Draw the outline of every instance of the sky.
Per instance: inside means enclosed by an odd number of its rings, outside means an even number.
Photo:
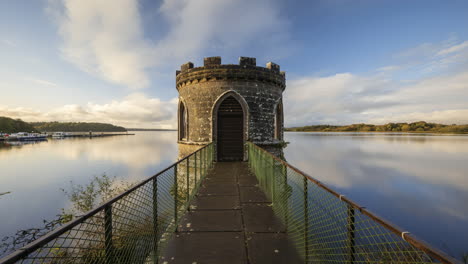
[[[128,127],[163,128],[176,128],[177,95],[175,87],[175,72],[184,62],[191,61],[202,67],[204,57],[221,56],[223,63],[238,63],[238,56],[256,57],[259,67],[270,61],[277,62],[286,73],[287,85],[284,95],[285,127],[315,124],[331,124],[374,123],[426,121],[448,124],[468,124],[468,1],[462,0],[179,0],[2,0],[0,6],[0,115],[31,121],[72,121],[105,122]]]

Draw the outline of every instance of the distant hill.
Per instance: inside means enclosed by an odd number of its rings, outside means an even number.
[[[149,128],[126,128],[128,132],[129,131],[177,131],[177,129],[165,129]]]
[[[76,122],[34,122],[29,124],[33,125],[37,130],[44,132],[86,132],[90,131],[97,132],[126,132],[127,130],[123,127],[105,123],[98,123]]]
[[[299,131],[322,132],[419,132],[442,133],[468,133],[468,125],[447,125],[432,123],[428,123],[424,121],[418,121],[420,122],[406,123],[390,123],[383,125],[361,124],[356,124],[340,126],[328,125],[314,125],[299,127],[286,128],[285,131]]]
[[[38,130],[30,124],[19,119],[14,119],[6,117],[0,117],[0,132],[7,133],[28,132],[38,132]]]

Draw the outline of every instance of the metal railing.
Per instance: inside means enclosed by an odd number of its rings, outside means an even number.
[[[0,264],[20,263],[157,263],[159,253],[167,243],[172,234],[177,228],[178,221],[187,208],[193,196],[197,193],[200,183],[213,165],[213,145],[209,144],[182,159],[155,175],[145,180],[105,203],[42,237],[0,260]]]
[[[322,183],[252,143],[247,142],[249,165],[259,182],[260,187],[272,201],[272,207],[275,213],[285,225],[288,236],[306,263],[452,263],[462,263],[457,260],[430,246],[421,240],[379,217],[342,195],[334,191]]]

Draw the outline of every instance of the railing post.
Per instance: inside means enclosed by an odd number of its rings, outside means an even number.
[[[186,193],[187,197],[186,201],[187,203],[187,207],[190,199],[190,182],[189,184],[190,176],[190,166],[189,168],[190,163],[189,161],[190,157],[187,158],[186,167],[186,175],[187,173],[186,177],[187,185],[186,183],[187,191]]]
[[[211,164],[209,163],[210,151],[210,150],[207,146],[206,151],[206,157],[205,155],[206,159],[206,163],[205,174],[207,174],[209,167],[210,169]]]
[[[203,162],[202,157],[202,150],[200,150],[199,153],[200,164],[199,165],[199,174],[200,182],[203,178],[202,171]]]
[[[174,198],[174,218],[175,228],[175,232],[178,232],[178,183],[177,179],[178,171],[178,164],[175,164],[174,167],[174,191],[175,189]]]
[[[288,188],[287,171],[287,167],[283,164],[281,164],[281,170],[284,176],[284,181],[283,185],[284,185],[283,191],[285,195],[285,197],[288,197],[285,201],[285,211],[285,231],[288,232],[289,218],[289,209],[288,202],[289,198],[288,194]]]
[[[267,187],[266,184],[266,170],[267,172],[266,163],[267,162],[265,157],[263,151],[262,152],[258,151],[260,152],[261,166],[262,182],[262,184],[261,182],[263,188]]]
[[[258,160],[257,149],[253,147],[252,146],[253,150],[253,154],[255,158],[254,163],[253,161],[254,171],[258,180]]]
[[[113,258],[113,248],[112,235],[113,237],[112,230],[112,206],[113,205],[109,204],[108,205],[104,207],[104,224],[105,242],[105,262],[106,264],[110,264],[114,263]]]
[[[304,177],[303,181],[304,199],[304,255],[305,263],[307,264],[308,262],[308,255],[309,245],[308,241],[309,225],[308,205],[308,182],[306,178]]]
[[[153,180],[153,241],[154,245],[153,250],[153,257],[154,255],[153,262],[156,264],[158,263],[158,191],[157,178],[156,176]]]
[[[271,156],[271,176],[270,174],[271,180],[270,179],[271,187],[271,197],[272,203],[274,206],[275,202],[275,185],[276,181],[275,172],[275,160],[273,156]]]
[[[203,176],[203,178],[205,177],[204,170],[205,163],[204,156],[204,149],[201,149],[200,153],[201,159],[201,169],[200,175],[201,179]]]
[[[350,263],[354,263],[355,259],[355,212],[354,208],[350,205],[347,205],[347,219],[348,239],[348,259]]]
[[[211,165],[209,162],[209,159],[210,155],[211,155],[209,146],[205,148],[206,152],[206,157],[205,155],[206,161],[206,170],[205,172],[206,174]]]
[[[193,186],[197,186],[197,150],[194,154],[194,179],[195,185]]]
[[[213,167],[214,153],[212,145],[211,144],[209,148],[210,154],[210,161],[209,159],[210,164],[210,168],[211,168]]]

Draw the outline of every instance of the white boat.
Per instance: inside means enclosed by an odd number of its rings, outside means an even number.
[[[47,136],[47,134],[33,133],[21,132],[17,132],[19,133],[11,134],[7,139],[7,140],[12,141],[37,141],[46,140]]]
[[[65,137],[65,133],[63,132],[55,132],[52,134],[52,138],[61,138]]]
[[[71,134],[66,132],[55,132],[52,134],[52,138],[62,138],[71,136]]]

